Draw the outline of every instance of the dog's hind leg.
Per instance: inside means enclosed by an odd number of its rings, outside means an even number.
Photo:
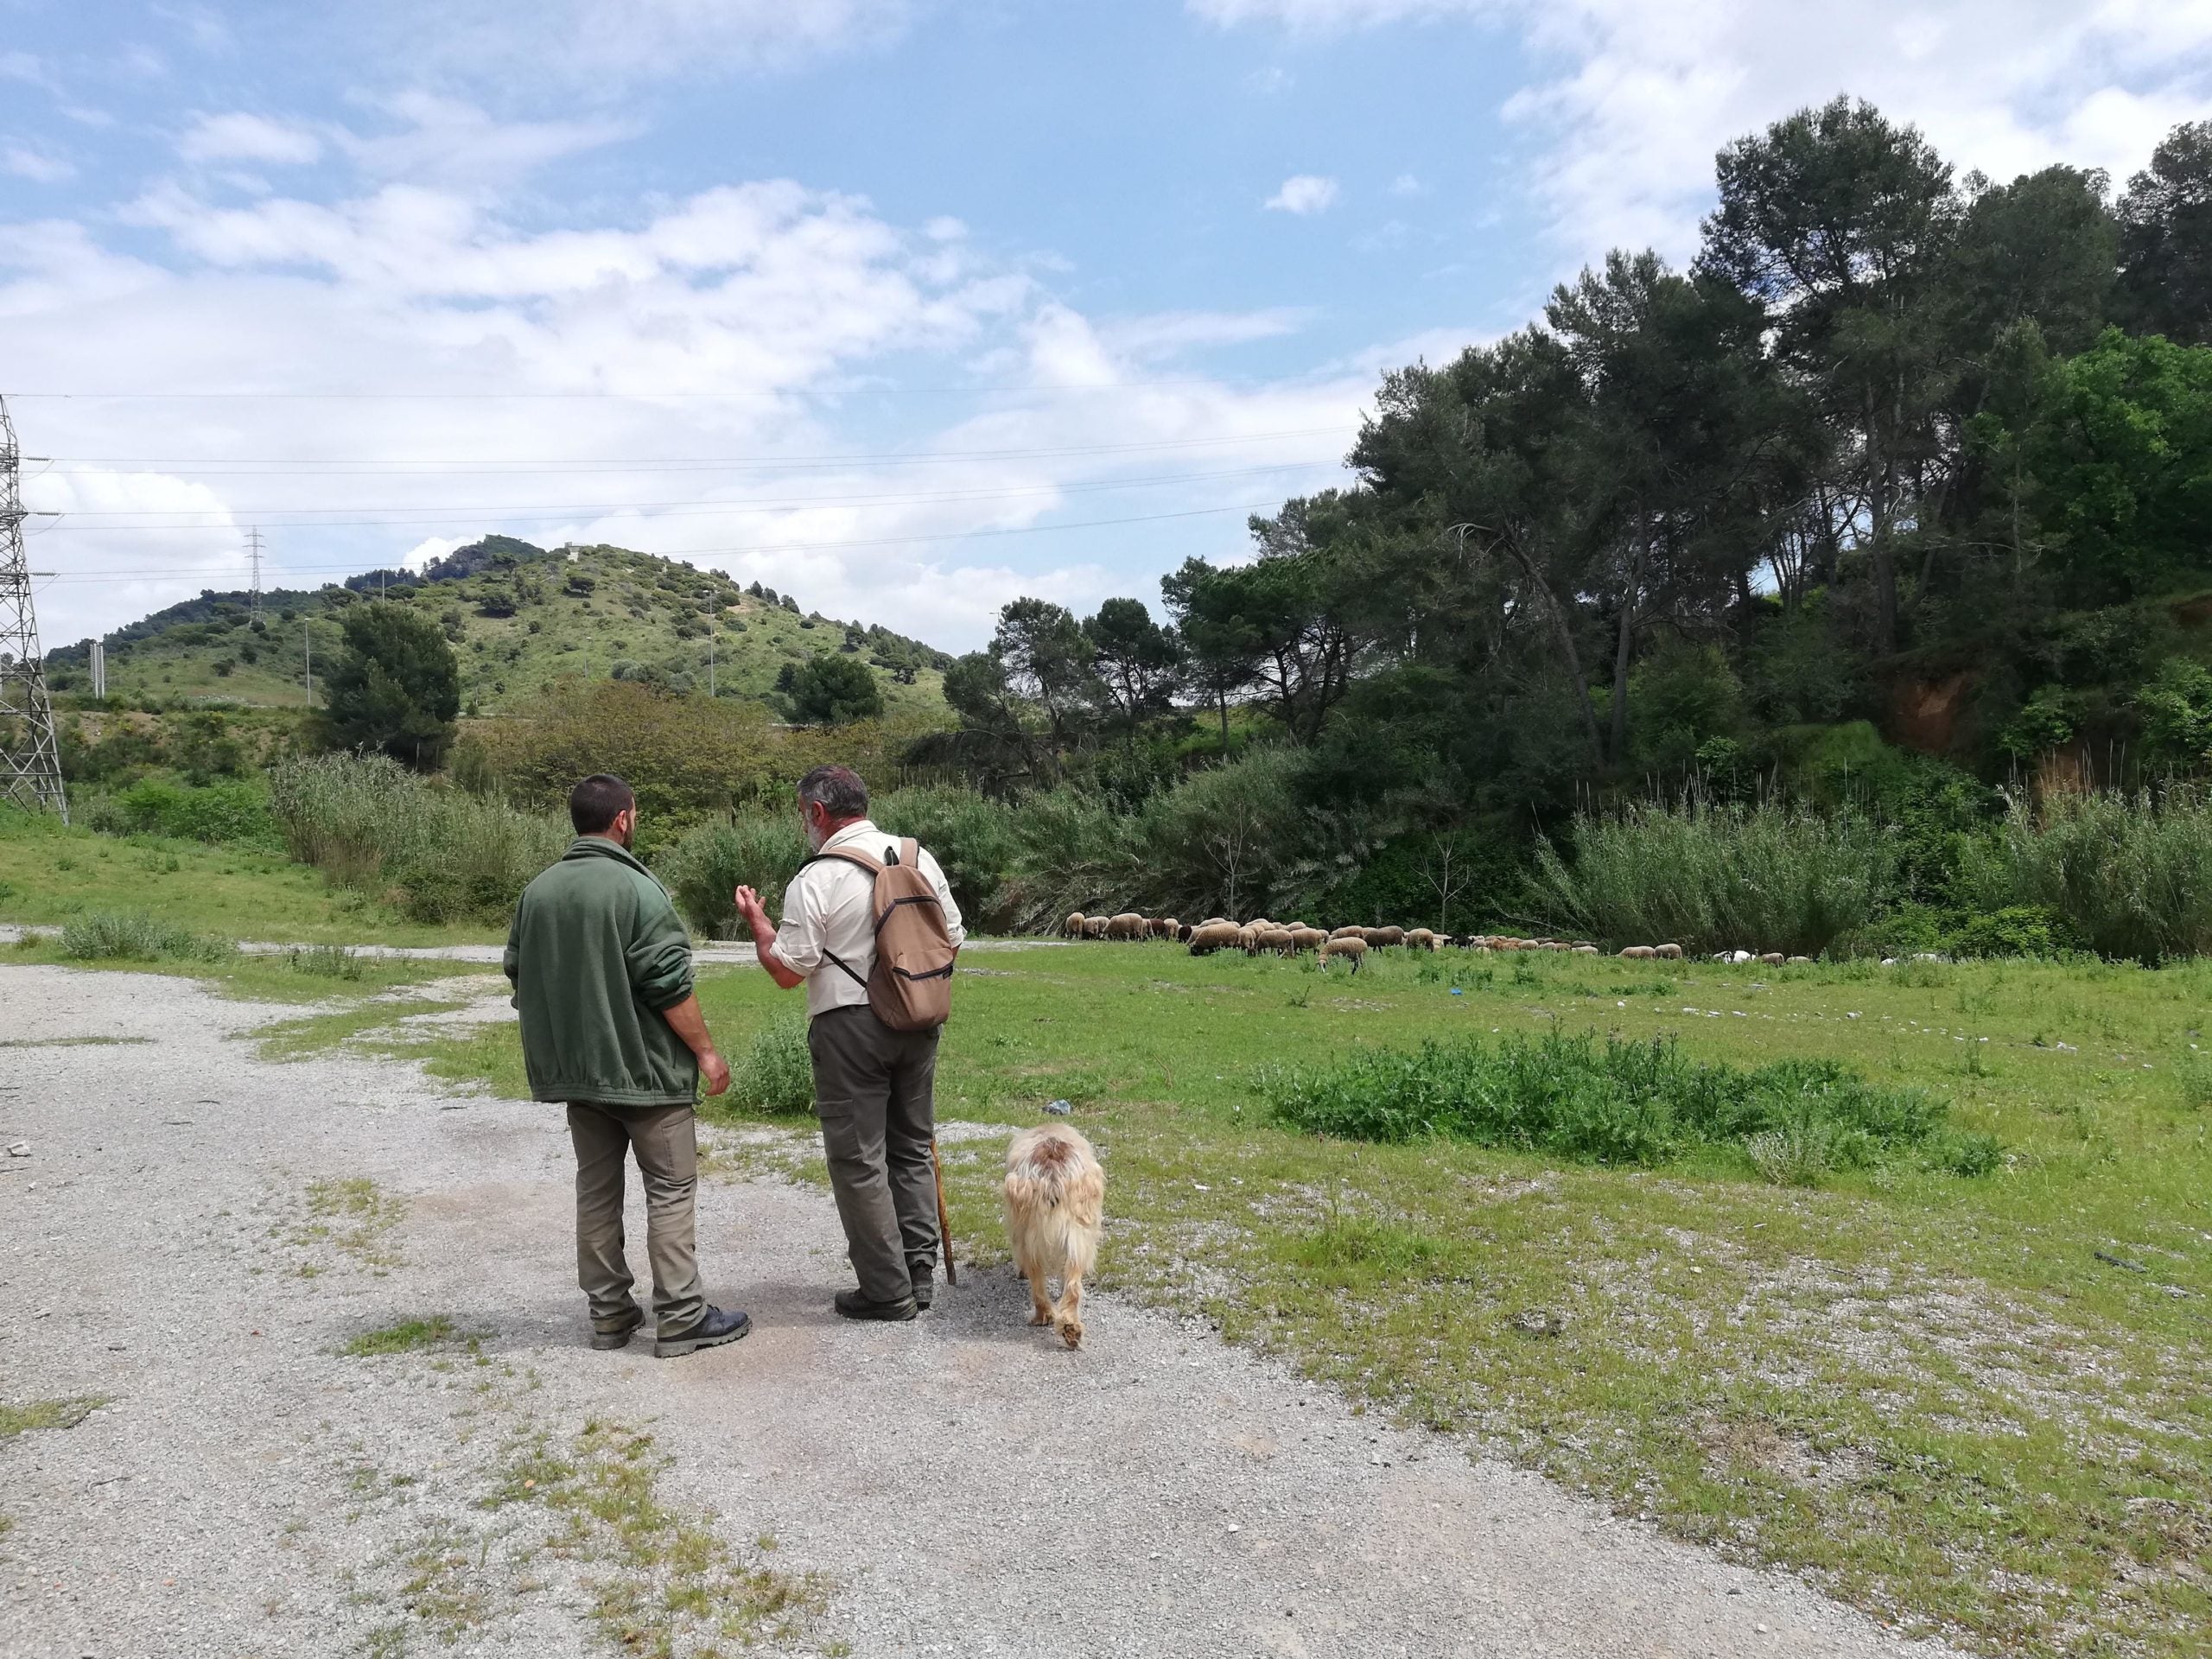
[[[1033,1326],[1049,1325],[1054,1322],[1052,1306],[1046,1287],[1046,1279],[1042,1265],[1034,1259],[1033,1254],[1025,1252],[1017,1255],[1017,1267],[1024,1277],[1033,1300],[1033,1312],[1029,1323]]]
[[[1058,1333],[1070,1349],[1078,1349],[1084,1333],[1080,1316],[1082,1300],[1082,1274],[1071,1268],[1065,1277],[1063,1291],[1052,1320]]]

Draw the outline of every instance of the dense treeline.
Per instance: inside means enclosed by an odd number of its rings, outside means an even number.
[[[2005,183],[1955,173],[1916,130],[1844,99],[1734,143],[1718,157],[1717,201],[1689,269],[1618,250],[1556,289],[1538,321],[1450,362],[1388,373],[1349,460],[1356,480],[1255,519],[1249,563],[1191,562],[1163,582],[1164,616],[1135,598],[1109,600],[1087,620],[1039,599],[1007,605],[990,646],[956,662],[944,683],[960,728],[931,752],[1002,797],[1071,785],[1133,815],[1202,766],[1257,745],[1285,750],[1264,834],[1278,861],[1271,880],[1359,919],[1433,887],[1447,839],[1494,913],[1497,869],[1526,861],[1531,833],[1637,798],[1788,793],[1910,826],[1930,845],[1996,823],[2002,779],[2135,786],[2202,771],[2212,752],[2212,123],[2179,128],[2116,197],[2102,174],[2059,165]],[[1956,870],[1948,857],[1915,874],[1915,899],[1940,901]]]

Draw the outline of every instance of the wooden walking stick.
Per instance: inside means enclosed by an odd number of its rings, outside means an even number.
[[[944,1196],[941,1165],[938,1157],[936,1140],[933,1135],[931,1146],[940,1233],[941,1251],[948,1286],[957,1287],[957,1281],[950,1243],[949,1216]]]

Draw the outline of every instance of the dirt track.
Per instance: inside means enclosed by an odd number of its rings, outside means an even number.
[[[0,1441],[0,1654],[127,1656],[607,1651],[591,1604],[626,1585],[661,1593],[667,1569],[611,1550],[563,1554],[520,1474],[535,1446],[570,1455],[588,1421],[651,1429],[669,1462],[658,1496],[742,1561],[817,1578],[824,1604],[805,1641],[858,1655],[1862,1656],[1908,1649],[1790,1580],[1724,1565],[1433,1436],[1383,1429],[1330,1395],[1166,1317],[1097,1296],[1088,1349],[1072,1356],[1023,1325],[1023,1294],[1004,1271],[973,1273],[917,1325],[851,1327],[827,1312],[846,1273],[830,1205],[817,1188],[768,1179],[703,1183],[700,1242],[711,1296],[752,1311],[758,1329],[745,1343],[677,1362],[589,1351],[571,1274],[568,1147],[556,1109],[449,1094],[404,1063],[349,1058],[265,1064],[239,1035],[290,1011],[223,1001],[179,979],[8,965],[0,982],[0,1140],[33,1149],[0,1167],[0,1402],[100,1395],[112,1402],[77,1425]],[[455,1333],[426,1351],[353,1358],[341,1349],[361,1333],[434,1315]]]

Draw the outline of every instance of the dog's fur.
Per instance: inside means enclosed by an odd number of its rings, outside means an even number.
[[[1009,1147],[1004,1190],[1006,1217],[1015,1262],[1028,1283],[1034,1306],[1032,1325],[1053,1326],[1070,1349],[1079,1347],[1084,1332],[1081,1319],[1082,1279],[1094,1268],[1102,1223],[1105,1175],[1092,1147],[1080,1133],[1061,1123],[1041,1125],[1016,1134]],[[1057,1306],[1048,1298],[1047,1279],[1058,1277],[1063,1287]]]

